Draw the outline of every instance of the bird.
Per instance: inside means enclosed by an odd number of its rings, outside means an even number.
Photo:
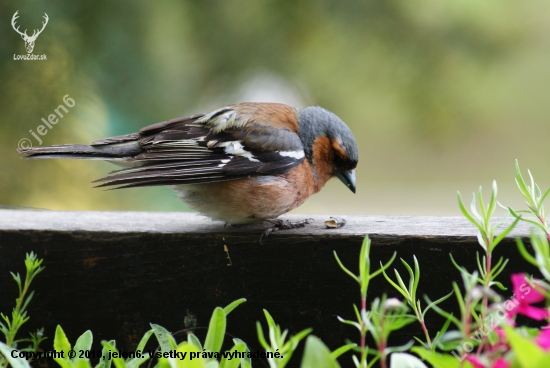
[[[358,162],[358,149],[356,141],[349,127],[333,113],[319,106],[296,108],[280,103],[248,103],[226,105],[209,113],[177,118],[147,126],[134,133],[97,140],[88,145],[72,144],[17,149],[28,159],[87,159],[104,160],[123,167],[96,181],[97,187],[116,189],[151,186],[167,186],[174,190],[180,199],[202,215],[234,226],[266,221],[276,225],[268,231],[305,226],[309,220],[294,223],[277,218],[304,203],[311,195],[320,191],[328,180],[337,177],[355,194],[356,190],[355,170]]]

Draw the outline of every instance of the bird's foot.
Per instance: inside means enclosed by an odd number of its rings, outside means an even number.
[[[242,227],[250,225],[250,223],[239,223],[233,224],[235,223],[230,223],[226,222],[224,225],[224,228],[229,226],[230,227]]]
[[[315,220],[311,218],[305,219],[300,221],[292,222],[288,220],[274,219],[267,219],[263,221],[273,224],[273,226],[265,230],[260,238],[260,243],[263,236],[268,236],[274,231],[299,228],[303,227],[307,224],[309,224]]]

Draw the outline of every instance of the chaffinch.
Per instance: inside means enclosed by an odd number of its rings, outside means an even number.
[[[139,132],[95,141],[90,145],[62,145],[18,150],[29,158],[102,159],[124,167],[97,181],[100,187],[124,188],[166,185],[176,191],[180,199],[202,214],[232,224],[243,224],[274,219],[300,205],[313,194],[318,192],[331,177],[337,177],[355,194],[355,170],[358,160],[357,144],[348,126],[334,114],[320,107],[295,108],[278,103],[241,103],[224,107],[208,113],[179,118],[144,127]]]

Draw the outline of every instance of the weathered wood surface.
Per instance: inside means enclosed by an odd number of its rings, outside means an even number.
[[[333,350],[349,339],[357,341],[357,331],[337,321],[336,317],[353,318],[352,304],[359,302],[358,286],[340,270],[334,259],[333,250],[352,271],[357,271],[359,249],[364,236],[368,233],[373,242],[371,256],[374,266],[389,259],[394,252],[411,264],[413,254],[417,256],[421,268],[420,295],[426,293],[434,300],[448,293],[452,282],[461,278],[451,263],[448,254],[471,271],[476,267],[476,252],[480,251],[474,226],[461,217],[344,216],[348,223],[341,229],[325,229],[324,222],[330,216],[284,216],[292,221],[312,217],[315,221],[304,228],[274,232],[260,244],[259,239],[264,226],[228,227],[196,215],[183,213],[123,212],[77,212],[26,210],[0,210],[0,311],[10,313],[16,294],[16,287],[8,271],[23,272],[24,253],[33,251],[45,260],[46,270],[36,278],[33,288],[37,293],[29,309],[29,327],[45,326],[50,345],[56,324],[61,324],[72,341],[88,328],[94,332],[94,347],[99,348],[99,340],[116,339],[118,347],[124,351],[133,349],[152,321],[174,331],[184,329],[183,319],[193,314],[199,327],[206,327],[213,309],[243,297],[249,300],[229,315],[227,332],[248,342],[252,349],[258,349],[255,327],[256,320],[264,321],[262,309],[267,309],[281,326],[294,333],[309,326]],[[508,268],[498,279],[508,284],[510,273],[522,271],[533,272],[533,268],[526,265],[517,251],[513,237],[528,237],[529,227],[521,223],[498,248],[496,254],[511,259]],[[398,295],[381,276],[370,285],[369,299],[386,292],[392,296]],[[396,344],[420,334],[420,327],[413,325],[393,338]],[[435,333],[442,319],[430,313],[427,320]],[[406,280],[406,271],[398,260],[394,265]],[[445,305],[451,310],[456,303],[451,302]],[[200,336],[205,329],[195,330]],[[300,362],[297,356],[292,367]]]
[[[82,231],[128,233],[136,232],[140,233],[225,234],[256,234],[258,229],[267,227],[267,224],[241,227],[225,227],[224,223],[210,220],[202,216],[190,213],[164,212],[104,212],[25,210],[0,210],[0,230],[65,231]],[[476,235],[476,229],[464,217],[406,216],[383,216],[309,215],[287,215],[282,218],[295,221],[313,217],[314,222],[308,226],[279,233],[291,236],[334,235],[339,237],[358,236],[362,237],[366,234],[385,236],[405,236],[471,237]],[[330,230],[325,228],[324,223],[332,216],[344,217],[348,221],[344,227]],[[527,236],[529,231],[527,225],[521,222],[510,236]]]

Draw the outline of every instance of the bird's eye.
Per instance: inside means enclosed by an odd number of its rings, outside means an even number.
[[[345,165],[345,160],[336,152],[334,155],[334,165],[337,167],[344,167]]]

